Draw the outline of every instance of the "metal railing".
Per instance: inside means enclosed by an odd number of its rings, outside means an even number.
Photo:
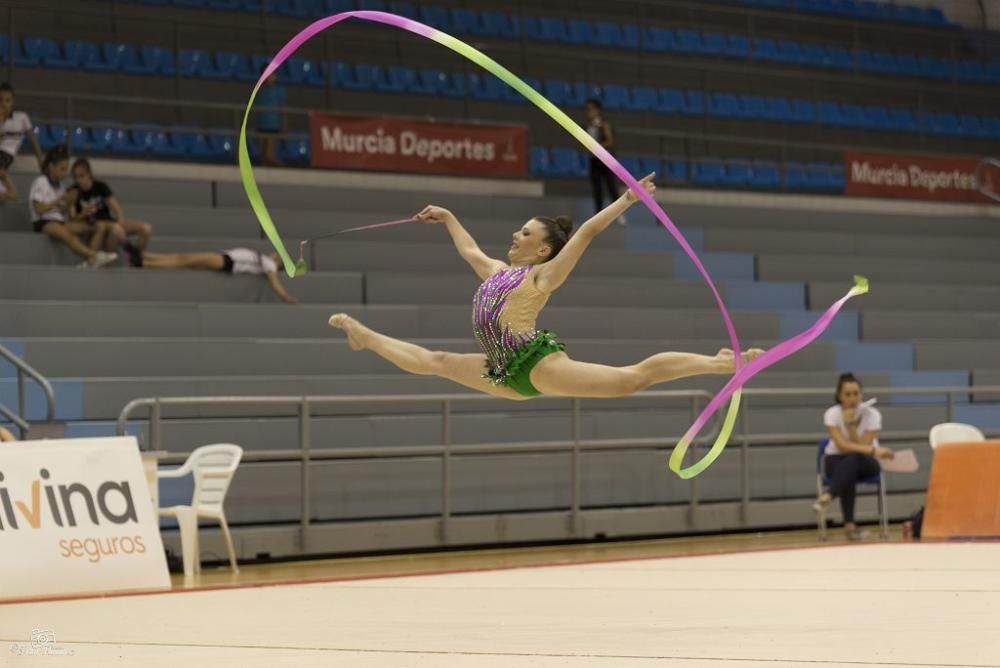
[[[569,439],[560,441],[459,444],[452,443],[452,410],[455,405],[505,401],[492,396],[475,394],[431,394],[424,395],[159,397],[134,399],[123,408],[117,420],[116,433],[124,436],[133,413],[140,409],[148,409],[147,449],[161,451],[163,447],[161,432],[164,409],[174,407],[267,406],[295,407],[294,416],[298,418],[298,450],[257,450],[245,452],[243,462],[300,462],[301,468],[300,510],[300,540],[304,550],[308,544],[311,519],[311,465],[313,461],[359,459],[406,459],[416,457],[439,457],[441,462],[440,515],[441,541],[447,541],[451,516],[451,466],[453,457],[467,455],[570,453],[570,503],[568,519],[574,535],[580,535],[580,458],[583,451],[640,450],[668,450],[680,437],[603,439],[581,439],[580,422],[583,398],[538,397],[537,402],[570,401]],[[437,402],[441,409],[441,445],[334,448],[313,448],[311,444],[311,425],[315,408],[321,406],[378,405],[395,406]],[[747,519],[751,499],[750,448],[756,445],[791,445],[816,442],[826,434],[822,432],[790,433],[751,433],[750,420],[755,398],[830,396],[830,388],[749,388],[744,390],[739,430],[732,435],[731,444],[740,447],[740,503],[742,519]],[[953,419],[956,397],[976,395],[1000,395],[1000,386],[922,388],[872,388],[866,391],[872,396],[944,396],[946,422]],[[680,400],[688,403],[692,422],[713,394],[705,390],[644,391],[634,396],[652,399]],[[880,440],[887,443],[927,438],[927,431],[886,430],[881,433]],[[717,416],[710,428],[696,440],[689,451],[691,460],[702,456],[701,446],[714,440],[720,425]],[[697,477],[689,481],[688,513],[694,513],[699,504],[699,481]],[[163,463],[180,463],[186,454],[168,452]]]
[[[0,403],[0,413],[18,427],[21,438],[25,437],[30,426],[26,419],[25,380],[26,376],[35,381],[42,389],[46,397],[47,404],[46,421],[50,423],[54,420],[55,412],[55,404],[54,393],[50,383],[45,377],[3,345],[0,345],[0,356],[12,364],[16,368],[17,388],[17,412]]]

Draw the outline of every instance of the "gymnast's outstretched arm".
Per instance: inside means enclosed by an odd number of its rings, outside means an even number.
[[[637,199],[629,190],[607,207],[585,222],[566,244],[555,258],[540,265],[536,270],[535,285],[541,292],[552,292],[565,281],[592,240],[607,228],[609,224],[623,214]],[[656,187],[653,182],[654,172],[639,180],[648,193],[653,193]]]
[[[461,257],[471,266],[480,278],[484,280],[506,266],[503,262],[488,257],[479,247],[475,240],[464,228],[456,217],[448,210],[441,207],[429,205],[416,215],[417,219],[430,224],[441,223],[445,224]]]

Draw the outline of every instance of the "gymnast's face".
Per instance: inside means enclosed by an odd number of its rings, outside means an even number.
[[[863,398],[863,392],[859,383],[853,382],[844,382],[838,395],[838,400],[842,407],[846,409],[852,409],[857,407],[861,402]]]
[[[526,223],[513,234],[511,247],[508,252],[508,258],[511,263],[517,265],[538,264],[544,262],[551,252],[551,247],[546,240],[544,225],[536,220],[532,219]]]

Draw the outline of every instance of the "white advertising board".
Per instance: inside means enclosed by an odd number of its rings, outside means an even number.
[[[0,600],[7,599],[169,588],[170,582],[159,530],[136,440],[132,437],[30,441],[0,444]]]

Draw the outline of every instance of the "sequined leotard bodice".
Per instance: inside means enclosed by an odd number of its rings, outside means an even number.
[[[486,279],[476,292],[473,302],[473,328],[476,339],[487,358],[487,375],[496,383],[504,382],[509,362],[521,347],[531,342],[538,333],[535,328],[537,316],[548,300],[549,295],[538,290],[530,273],[534,265],[528,265],[500,270]]]

